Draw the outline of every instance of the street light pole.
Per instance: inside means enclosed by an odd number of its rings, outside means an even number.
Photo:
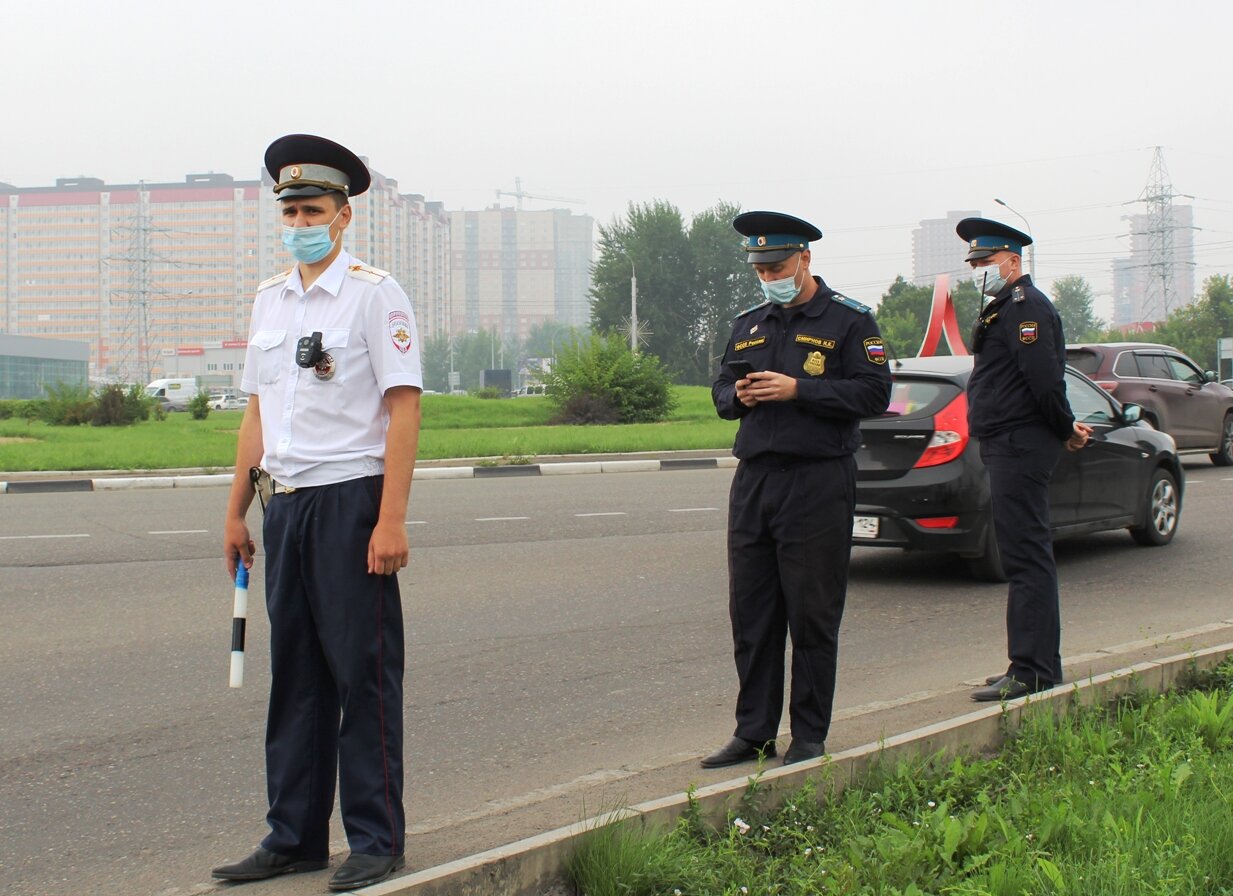
[[[1029,236],[1032,236],[1030,224],[1026,218],[1020,213],[1003,200],[995,197],[995,202],[1006,208],[1018,217],[1025,225]],[[1035,261],[1035,247],[1034,243],[1028,246],[1029,254],[1029,272],[1034,284],[1036,280]]]
[[[630,346],[632,354],[637,354],[638,349],[637,345],[638,335],[637,300],[636,270],[633,258],[630,256],[631,268],[630,288],[631,290],[631,314],[630,337]]]

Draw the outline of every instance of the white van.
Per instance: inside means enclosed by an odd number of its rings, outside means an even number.
[[[148,397],[159,399],[167,409],[181,411],[186,410],[189,403],[197,394],[200,388],[197,377],[188,377],[184,378],[166,378],[154,380],[145,387],[145,392]]]

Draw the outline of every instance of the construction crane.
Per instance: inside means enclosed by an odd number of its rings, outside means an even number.
[[[538,195],[523,191],[521,177],[515,177],[515,191],[508,191],[496,190],[497,203],[499,204],[502,196],[511,196],[516,198],[517,202],[516,209],[522,210],[522,199],[527,198],[555,202],[561,202],[571,204],[582,204],[584,200],[563,197]]]

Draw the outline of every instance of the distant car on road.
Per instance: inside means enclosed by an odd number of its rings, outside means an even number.
[[[245,394],[240,396],[230,396],[217,399],[211,403],[211,407],[216,410],[245,409],[247,406],[249,399]]]
[[[886,414],[861,421],[862,444],[857,453],[856,505],[852,545],[950,552],[964,559],[975,577],[992,581],[1006,580],[993,530],[988,476],[979,455],[978,442],[968,433],[966,387],[972,368],[971,357],[931,357],[894,361],[892,398]],[[1166,545],[1174,538],[1181,515],[1184,475],[1172,438],[1141,421],[1138,406],[1121,404],[1079,372],[1068,367],[1065,378],[1068,398],[1077,419],[1094,427],[1089,445],[1077,452],[1063,452],[1050,487],[1051,522],[1054,539],[1125,527],[1141,545]]]
[[[1122,403],[1138,403],[1143,409],[1143,418],[1157,428],[1172,435],[1181,454],[1208,454],[1215,465],[1233,466],[1233,389],[1218,382],[1215,372],[1201,370],[1198,364],[1178,350],[1163,344],[1121,343],[1067,345],[1067,362],[1088,376]]]

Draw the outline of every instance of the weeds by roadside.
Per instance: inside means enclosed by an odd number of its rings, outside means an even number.
[[[589,896],[748,896],[752,894],[881,894],[885,896],[1063,894],[1091,895],[1233,894],[1233,664],[1227,664],[1197,683],[1205,689],[1137,696],[1106,707],[1074,709],[1060,720],[1042,712],[1029,718],[998,756],[914,761],[879,768],[833,800],[816,798],[825,773],[794,795],[776,812],[760,812],[755,789],[718,830],[707,822],[695,806],[670,833],[649,836],[623,825],[594,832],[576,851],[569,869],[579,893]]]

